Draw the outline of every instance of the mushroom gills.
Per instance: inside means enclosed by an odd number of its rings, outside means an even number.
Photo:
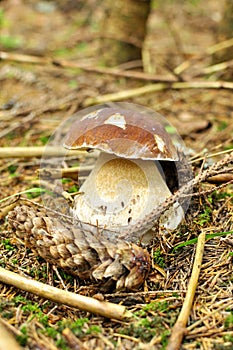
[[[111,229],[127,226],[136,222],[142,219],[169,197],[171,193],[161,173],[161,169],[159,162],[151,160],[132,159],[120,158],[114,155],[101,152],[101,153],[95,164],[94,168],[80,188],[80,194],[76,195],[74,199],[73,213],[74,217],[84,222],[104,228]],[[161,217],[160,222],[163,227],[170,229],[176,228],[184,216],[183,210],[179,204],[176,203]]]

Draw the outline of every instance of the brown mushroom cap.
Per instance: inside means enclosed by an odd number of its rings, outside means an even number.
[[[119,108],[103,108],[90,113],[73,123],[67,135],[63,146],[68,149],[73,149],[92,148],[96,149],[125,158],[138,159],[177,160],[178,158],[176,149],[172,142],[170,136],[166,131],[161,122],[151,115],[131,110],[127,110]]]

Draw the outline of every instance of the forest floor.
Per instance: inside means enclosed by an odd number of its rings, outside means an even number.
[[[222,159],[227,152],[233,149],[233,100],[231,83],[227,84],[233,75],[232,62],[222,67],[213,66],[220,49],[221,36],[217,38],[218,27],[223,13],[223,2],[210,0],[196,2],[188,1],[182,6],[175,2],[154,6],[148,24],[148,34],[144,49],[144,67],[147,75],[137,80],[133,72],[142,70],[141,62],[134,62],[133,69],[128,65],[117,66],[117,72],[98,65],[100,60],[99,40],[100,34],[98,25],[102,15],[98,1],[74,2],[68,0],[58,1],[35,1],[9,0],[0,2],[0,147],[15,147],[44,146],[57,128],[70,116],[86,107],[111,100],[134,103],[148,107],[164,116],[175,127],[182,138],[190,155],[194,174]],[[23,348],[32,350],[79,349],[166,349],[168,340],[183,303],[191,273],[196,249],[196,240],[201,232],[215,235],[207,236],[198,284],[181,349],[228,350],[233,349],[233,265],[232,183],[216,189],[219,184],[206,181],[196,186],[194,191],[198,193],[192,200],[184,222],[173,232],[165,236],[159,232],[148,249],[153,261],[152,268],[144,285],[136,292],[109,293],[102,296],[105,300],[124,305],[134,314],[134,319],[119,321],[108,319],[44,299],[6,284],[0,284],[0,313],[2,322],[14,335]],[[47,284],[76,293],[92,296],[96,285],[82,282],[47,263],[22,245],[18,244],[7,224],[7,217],[1,217],[0,265],[6,269]],[[26,190],[39,187],[37,171],[40,167],[40,157],[1,158],[0,163],[1,180],[0,185],[0,200]],[[79,186],[75,179],[71,179],[63,185],[66,190],[71,192]],[[155,76],[166,76],[172,81],[166,84],[155,81]],[[32,193],[24,196],[40,202],[39,193]],[[177,76],[182,85],[172,85]],[[130,72],[133,77],[124,77],[124,71]],[[67,338],[67,327],[71,331]],[[232,167],[227,170],[232,175]],[[0,204],[4,209],[4,200]]]

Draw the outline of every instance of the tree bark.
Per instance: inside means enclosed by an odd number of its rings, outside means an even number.
[[[218,32],[218,40],[219,42],[232,38],[233,34],[233,1],[231,0],[226,0],[222,19],[219,25]],[[214,55],[214,63],[217,63],[229,60],[231,60],[233,56],[233,48],[232,46],[229,48],[225,49],[218,52]]]
[[[109,66],[114,66],[128,61],[141,59],[142,55],[142,48],[145,36],[146,36],[146,25],[150,10],[150,0],[118,0],[113,2],[112,0],[103,0],[102,5],[104,13],[104,17],[101,24],[100,54],[102,63]]]

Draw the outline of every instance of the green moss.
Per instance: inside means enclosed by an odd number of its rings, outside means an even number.
[[[198,217],[194,222],[201,226],[204,226],[210,222],[212,218],[212,209],[208,206],[206,206],[203,210],[203,212],[202,213],[198,215]]]
[[[21,334],[16,337],[17,340],[21,346],[25,346],[27,345],[28,337],[27,331],[27,327],[25,325],[23,326],[22,326],[20,330],[21,332]]]
[[[21,47],[23,43],[21,38],[20,37],[12,36],[2,35],[0,38],[0,44],[3,48],[8,49],[15,49]]]
[[[50,136],[51,135],[47,136],[42,136],[41,135],[40,140],[43,145],[46,145],[49,140]]]
[[[229,329],[232,328],[233,330],[233,311],[231,311],[230,315],[227,316],[224,323],[224,327],[225,329]]]
[[[68,189],[69,194],[70,193],[78,192],[78,190],[79,190],[77,185],[74,185],[72,186]]]
[[[101,333],[102,330],[101,329],[98,325],[92,325],[87,329],[86,334],[99,333]]]
[[[160,249],[156,249],[158,250],[154,251],[153,257],[154,261],[154,263],[158,265],[163,268],[165,267],[165,263],[164,258],[162,255],[162,251],[161,253]]]
[[[14,175],[15,174],[18,167],[17,165],[9,165],[8,168],[8,172],[12,175]]]
[[[119,329],[119,333],[131,336],[136,338],[140,338],[141,341],[148,342],[155,336],[161,337],[160,345],[162,346],[162,349],[166,349],[166,346],[169,334],[168,328],[170,328],[174,325],[177,315],[178,310],[173,310],[167,301],[162,302],[153,302],[143,306],[140,310],[134,313],[135,317],[135,321],[130,323],[129,325]]]
[[[10,239],[4,239],[3,238],[2,243],[4,247],[4,249],[9,250],[7,251],[11,251],[15,249],[15,246],[11,244]]]

